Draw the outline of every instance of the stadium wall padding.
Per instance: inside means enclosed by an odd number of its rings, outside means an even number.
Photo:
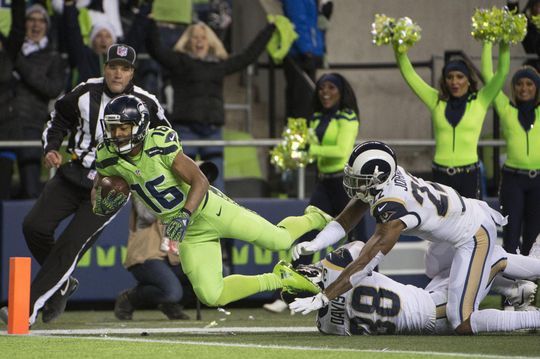
[[[122,262],[125,255],[128,232],[128,224],[129,206],[125,206],[111,224],[105,228],[100,238],[94,246],[80,261],[73,275],[78,278],[81,285],[71,299],[79,301],[112,301],[122,290],[134,286],[135,282],[130,273],[123,268]],[[6,302],[8,294],[9,258],[17,256],[31,256],[26,246],[22,232],[22,224],[24,217],[34,203],[31,199],[26,201],[0,201],[0,216],[1,220],[0,237],[0,302]],[[381,272],[388,274],[410,284],[422,285],[426,284],[426,277],[422,274],[423,262],[416,259],[422,257],[424,244],[414,237],[403,237],[391,253],[392,257],[380,266]],[[275,263],[280,259],[290,260],[290,251],[271,252],[240,241],[233,241],[231,274],[257,274],[271,271]],[[301,215],[307,204],[307,200],[285,199],[238,199],[239,204],[260,214],[272,223],[277,223],[284,218],[291,215]],[[368,216],[367,234],[372,234],[375,224],[373,218]],[[257,295],[257,299],[270,299],[273,293],[265,293]],[[33,259],[32,264],[32,276],[37,273],[39,266]],[[491,207],[498,208],[497,200],[489,200]],[[57,234],[66,226],[64,221],[59,228]],[[316,254],[314,261],[319,260],[320,256]],[[319,255],[326,255],[325,250]]]

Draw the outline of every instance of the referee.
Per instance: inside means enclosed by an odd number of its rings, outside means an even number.
[[[42,139],[46,166],[59,168],[56,175],[49,180],[40,196],[24,220],[23,231],[29,250],[42,267],[31,284],[30,307],[30,326],[36,321],[39,310],[43,308],[42,319],[46,324],[63,313],[69,296],[76,290],[79,281],[70,276],[82,256],[97,240],[102,229],[113,219],[115,215],[98,216],[93,213],[90,198],[91,189],[95,175],[95,149],[102,136],[102,130],[98,120],[102,117],[105,105],[114,97],[120,94],[133,94],[145,102],[150,114],[151,127],[162,125],[169,126],[162,107],[155,96],[132,84],[135,68],[136,54],[133,48],[122,44],[115,44],[108,48],[104,69],[104,77],[90,79],[78,86],[58,100],[43,133]],[[59,152],[63,139],[70,132],[67,150],[71,156],[70,161],[63,164],[62,154]],[[55,241],[54,233],[61,221],[72,214],[75,214],[66,228]]]

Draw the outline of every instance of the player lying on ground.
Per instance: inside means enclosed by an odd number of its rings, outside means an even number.
[[[318,287],[286,266],[278,264],[272,273],[251,276],[233,275],[223,278],[220,238],[230,238],[242,240],[274,251],[288,249],[298,237],[312,230],[321,230],[332,218],[317,208],[309,206],[303,216],[286,218],[276,226],[255,213],[240,206],[216,189],[210,186],[205,176],[194,162],[184,154],[177,134],[174,130],[164,127],[148,130],[148,112],[143,102],[133,96],[119,96],[108,103],[104,110],[104,117],[101,121],[105,140],[98,146],[96,166],[98,173],[93,191],[94,210],[98,215],[114,211],[126,195],[112,191],[106,196],[101,196],[101,189],[97,186],[103,176],[120,176],[126,180],[132,192],[159,218],[167,225],[165,231],[169,239],[177,242],[183,271],[188,277],[198,298],[205,304],[211,306],[220,306],[263,291],[270,291],[284,287],[290,290],[297,289],[319,292]]]
[[[369,208],[377,222],[375,232],[362,250],[358,258],[351,263],[334,282],[321,293],[313,297],[298,299],[289,306],[295,311],[305,313],[325,307],[329,302],[352,288],[352,283],[358,283],[371,272],[394,246],[402,232],[433,242],[447,242],[456,250],[450,268],[446,314],[453,329],[460,334],[469,334],[488,331],[504,331],[516,329],[540,327],[540,312],[517,312],[493,310],[479,310],[479,304],[489,291],[491,283],[489,266],[492,262],[496,235],[496,226],[506,224],[505,218],[482,201],[462,197],[452,188],[415,177],[397,165],[394,151],[384,143],[373,141],[360,144],[353,151],[345,168],[344,185],[349,195],[353,200],[337,218],[333,221],[309,244],[299,244],[295,251],[301,254],[333,244],[343,237],[360,219]]]
[[[449,271],[443,271],[438,273],[425,289],[399,283],[376,271],[357,281],[353,279],[351,289],[330,301],[327,306],[319,309],[317,317],[317,326],[322,333],[337,335],[423,334],[452,334],[453,330],[446,316]],[[346,267],[358,257],[364,245],[362,242],[352,242],[330,253],[321,261],[313,265],[298,267],[299,271],[324,288],[330,286],[339,276]],[[490,268],[490,280],[503,276],[518,279],[528,279],[535,280],[540,277],[540,259],[505,253],[501,246],[495,245]],[[512,286],[506,292],[512,296],[511,301],[519,301],[525,288]],[[486,331],[509,331],[515,329],[510,326],[506,327],[488,327]],[[295,295],[283,291],[282,295],[285,301],[291,302]],[[528,323],[524,312],[519,312],[524,325]],[[488,308],[488,312],[496,311]]]

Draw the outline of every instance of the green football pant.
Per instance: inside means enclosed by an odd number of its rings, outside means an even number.
[[[310,231],[316,229],[321,230],[327,224],[320,214],[313,213],[296,217],[287,217],[276,226],[272,224],[254,212],[240,206],[225,196],[209,191],[208,199],[202,210],[194,216],[183,241],[179,244],[180,259],[183,270],[188,277],[198,298],[205,304],[211,306],[220,306],[260,292],[274,290],[282,287],[281,278],[271,273],[252,276],[233,275],[223,278],[222,273],[222,256],[219,238],[231,238],[245,241],[264,248],[275,251],[288,249],[297,238]]]

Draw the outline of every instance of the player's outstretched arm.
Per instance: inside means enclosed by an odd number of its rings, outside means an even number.
[[[401,220],[397,219],[386,223],[377,224],[375,232],[365,245],[357,259],[347,266],[337,279],[327,288],[316,296],[312,297],[296,299],[290,306],[293,311],[305,314],[318,309],[328,304],[329,301],[344,293],[352,288],[352,283],[356,283],[360,281],[372,271],[378,265],[380,261],[393,247],[399,238],[401,231],[405,228],[405,224]]]
[[[206,177],[194,161],[182,152],[179,152],[175,158],[172,165],[172,171],[186,183],[190,185],[191,187],[188,193],[184,208],[191,213],[195,212],[204,198],[209,188],[209,183]]]
[[[309,255],[319,251],[329,246],[334,244],[347,235],[347,233],[359,223],[361,219],[369,208],[368,204],[356,199],[352,199],[347,206],[338,216],[334,221],[329,222],[323,230],[311,241],[299,243],[293,247],[292,254],[292,259],[296,260],[303,255]]]

